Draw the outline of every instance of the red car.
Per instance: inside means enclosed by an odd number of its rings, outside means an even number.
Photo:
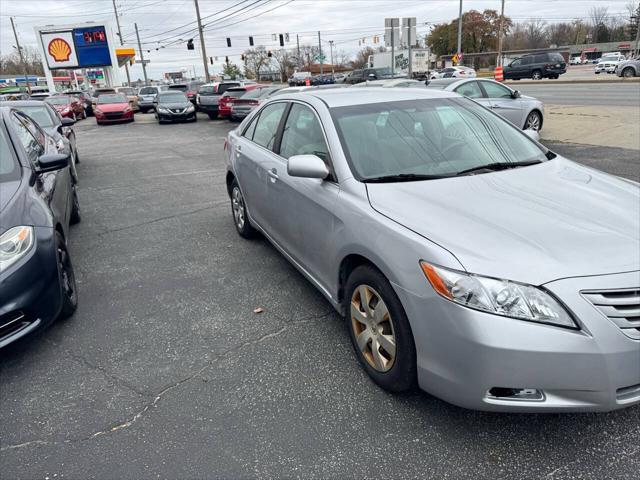
[[[64,118],[69,118],[74,120],[86,118],[86,113],[83,105],[76,96],[68,95],[56,95],[48,97],[45,101],[50,105]]]
[[[98,125],[109,123],[130,122],[134,122],[134,113],[127,97],[122,94],[103,94],[98,97],[96,105],[94,109],[94,113]]]
[[[235,87],[227,89],[220,99],[219,102],[218,117],[230,117],[232,105],[235,100],[241,97],[248,91],[250,91],[262,86],[257,84],[253,84],[240,87]]]

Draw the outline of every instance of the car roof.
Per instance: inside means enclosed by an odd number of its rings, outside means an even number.
[[[460,95],[450,92],[432,89],[420,89],[396,87],[385,89],[384,94],[381,94],[381,89],[374,87],[366,87],[355,89],[348,88],[342,89],[321,89],[310,91],[302,92],[296,95],[305,96],[313,96],[323,101],[329,108],[336,107],[366,104],[371,104],[398,101],[408,101],[420,99],[432,99],[457,97]]]
[[[176,93],[180,93],[184,94],[184,92],[180,91],[174,91],[177,89],[173,89],[171,90],[159,91],[157,95],[162,96],[175,95]]]
[[[7,101],[2,103],[3,107],[16,107],[16,108],[32,106],[41,106],[45,105],[45,103],[41,101],[29,100],[16,100],[12,101]]]

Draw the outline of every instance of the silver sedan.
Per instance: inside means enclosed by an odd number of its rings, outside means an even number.
[[[260,232],[344,315],[357,357],[372,380],[388,391],[404,391],[417,386],[445,400],[467,408],[500,411],[608,411],[640,403],[640,190],[637,183],[620,179],[562,158],[532,139],[537,133],[520,129],[472,101],[451,92],[429,89],[393,88],[351,88],[283,94],[266,102],[228,135],[225,145],[227,164],[226,180],[236,230],[247,239]],[[331,346],[315,345],[329,355]]]
[[[541,130],[543,123],[544,107],[542,102],[532,97],[523,95],[503,84],[490,79],[475,79],[437,79],[429,82],[428,87],[451,91],[470,98],[484,106],[493,110],[520,128],[524,129]]]

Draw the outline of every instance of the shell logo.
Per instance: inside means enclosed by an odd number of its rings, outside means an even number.
[[[67,41],[58,37],[51,40],[48,45],[47,51],[53,58],[57,62],[64,62],[69,60],[72,51],[70,46]]]

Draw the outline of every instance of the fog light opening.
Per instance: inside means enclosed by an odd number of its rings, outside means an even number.
[[[489,397],[500,400],[519,401],[544,401],[544,396],[541,390],[530,388],[516,388],[492,387],[488,393]]]

